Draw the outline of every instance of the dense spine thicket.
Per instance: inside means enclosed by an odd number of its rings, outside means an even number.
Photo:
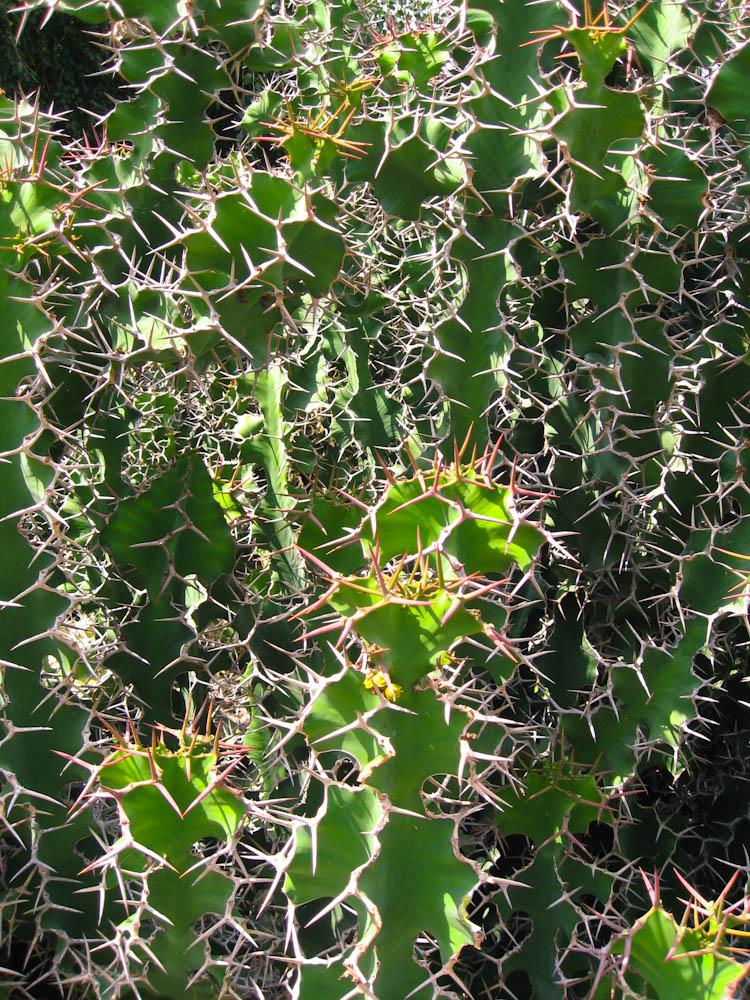
[[[748,706],[745,694],[750,520],[748,488],[748,211],[750,47],[746,6],[736,1],[607,5],[489,0],[419,6],[253,0],[26,0],[22,11],[63,11],[93,26],[108,66],[124,80],[113,110],[75,141],[37,99],[0,98],[0,544],[6,560],[0,591],[3,996],[110,1000],[237,997],[395,1000],[731,997],[747,975]]]

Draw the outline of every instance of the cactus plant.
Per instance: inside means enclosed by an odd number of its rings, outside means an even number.
[[[254,0],[22,0],[18,14],[52,10],[96,28],[104,68],[125,82],[85,142],[68,138],[58,109],[0,95],[0,206],[2,538],[7,556],[0,610],[3,995],[26,998],[54,988],[71,1000],[195,997],[535,998],[729,996],[747,979],[746,889],[737,878],[747,832],[745,663],[750,502],[745,484],[748,392],[746,22],[742,5],[494,0],[426,5]],[[720,771],[701,745],[722,749]],[[673,918],[688,890],[688,917]]]

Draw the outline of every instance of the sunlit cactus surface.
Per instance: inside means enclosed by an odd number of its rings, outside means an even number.
[[[616,2],[494,0],[405,4],[341,0],[19,0],[17,22],[78,18],[113,82],[113,106],[73,139],[64,108],[24,92],[0,96],[0,663],[2,670],[0,748],[0,997],[10,1000],[408,1000],[716,1000],[749,995],[750,698],[747,693],[750,470],[750,11],[740,0]]]

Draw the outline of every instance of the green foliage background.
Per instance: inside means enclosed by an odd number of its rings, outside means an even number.
[[[6,57],[0,111],[0,544],[6,566],[0,589],[3,996],[91,998],[425,998],[714,1000],[740,993],[747,978],[748,680],[748,211],[750,45],[744,4],[653,1],[645,7],[495,0],[425,6],[249,0],[63,0],[36,4],[0,11]],[[79,103],[98,113],[97,130],[86,131]],[[76,25],[96,30],[101,50],[91,49]],[[72,111],[64,127],[46,108]],[[17,48],[10,35],[30,15]],[[13,96],[40,86],[35,102]]]

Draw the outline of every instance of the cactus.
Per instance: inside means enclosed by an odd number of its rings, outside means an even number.
[[[111,797],[116,803],[121,834],[106,852],[89,865],[87,869],[104,872],[99,894],[104,900],[116,886],[122,890],[126,916],[116,924],[109,963],[98,963],[109,980],[105,993],[115,996],[125,982],[134,992],[138,989],[132,967],[150,961],[148,986],[158,994],[173,995],[190,989],[194,996],[213,996],[210,978],[223,979],[222,963],[212,963],[210,949],[199,949],[200,939],[192,933],[192,927],[212,913],[223,919],[231,909],[234,881],[207,857],[203,857],[198,845],[211,838],[222,839],[227,849],[248,812],[240,796],[227,787],[224,781],[239,759],[217,773],[218,738],[194,733],[188,743],[185,732],[179,732],[177,749],[169,749],[165,732],[147,748],[135,741],[125,742],[99,764],[79,760],[91,775],[76,805],[80,808],[88,807],[92,798]],[[149,935],[144,930],[147,922],[156,925]]]
[[[731,996],[748,976],[746,888],[727,872],[746,865],[745,672],[748,591],[746,194],[748,48],[742,6],[476,0],[472,5],[250,0],[22,0],[20,13],[53,10],[97,27],[104,69],[122,81],[114,107],[80,140],[63,133],[59,109],[0,96],[0,285],[3,301],[0,531],[7,555],[0,611],[3,994],[13,999],[51,989],[72,1000],[192,997],[526,998]]]
[[[660,903],[658,875],[652,882],[641,872],[652,903],[651,909],[630,928],[612,942],[611,953],[623,956],[613,976],[626,995],[636,990],[664,999],[683,995],[687,989],[693,994],[712,998],[729,996],[747,974],[749,965],[737,962],[732,955],[733,947],[724,945],[724,936],[745,935],[746,906],[739,913],[736,906],[724,907],[726,896],[736,878],[736,872],[715,902],[708,902],[678,874],[680,880],[689,892],[685,913],[679,925],[670,913],[665,912]],[[601,993],[595,990],[594,996],[614,995],[602,981]],[[730,954],[721,954],[722,946]]]
[[[459,449],[449,467],[440,459],[408,480],[394,480],[354,534],[349,531],[344,540],[369,552],[369,561],[357,575],[340,575],[311,553],[307,557],[328,575],[330,587],[309,609],[331,608],[335,619],[307,632],[307,638],[339,630],[338,648],[351,633],[362,641],[366,653],[356,666],[347,659],[312,702],[301,726],[316,753],[338,745],[356,760],[361,790],[338,789],[345,801],[329,801],[316,831],[316,856],[313,861],[310,832],[297,833],[294,858],[287,874],[287,892],[296,906],[328,895],[329,885],[314,878],[316,864],[324,871],[346,868],[339,854],[341,841],[347,839],[353,870],[333,896],[338,904],[353,895],[360,920],[359,939],[343,963],[363,985],[371,976],[372,961],[368,953],[373,936],[378,968],[372,987],[377,995],[423,994],[424,973],[412,962],[412,951],[421,931],[432,934],[446,960],[480,938],[466,915],[466,900],[477,876],[469,863],[453,856],[456,821],[433,815],[426,793],[432,774],[455,775],[467,750],[473,711],[441,690],[443,670],[460,671],[462,662],[451,653],[456,644],[476,634],[487,636],[504,656],[513,656],[494,607],[485,621],[481,601],[506,589],[506,608],[512,606],[509,579],[483,581],[484,573],[510,569],[514,563],[528,572],[545,535],[517,510],[514,491],[496,487],[491,478],[494,452],[463,466]],[[351,811],[367,813],[366,829],[352,830]],[[343,747],[336,736],[343,731],[351,734]]]

